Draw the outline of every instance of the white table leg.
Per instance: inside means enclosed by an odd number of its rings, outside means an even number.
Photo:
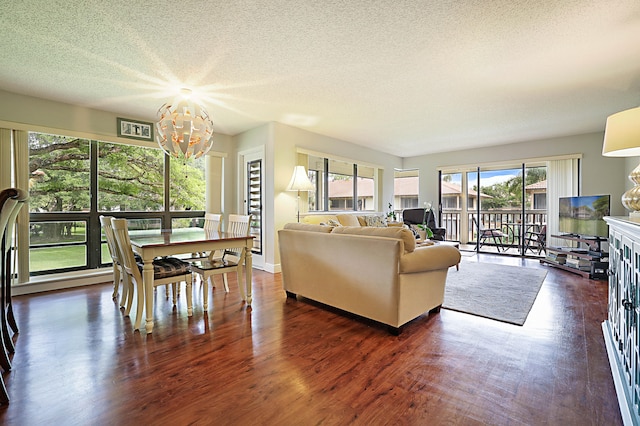
[[[188,317],[190,317],[193,315],[192,296],[192,283],[193,279],[192,276],[187,276],[186,286],[187,308],[188,313]]]
[[[154,302],[153,291],[153,281],[154,277],[153,266],[153,259],[148,260],[148,262],[145,258],[143,269],[144,297],[146,316],[146,321],[145,328],[148,333],[152,333],[153,327],[154,326],[153,319],[153,306]]]
[[[242,300],[246,300],[247,298],[246,286],[246,282],[243,278],[243,269],[245,274],[246,274],[246,263],[244,263],[244,261],[246,258],[244,254],[241,258],[243,261],[243,265],[237,269],[237,273],[238,289],[239,289]],[[226,280],[225,278],[225,285],[227,285]],[[225,274],[222,276],[226,278]]]
[[[253,244],[253,240],[248,240],[248,243],[245,247],[245,283],[246,303],[251,306],[252,300],[252,253],[251,249]]]
[[[134,325],[134,330],[137,330],[141,328],[141,322],[143,317],[144,297],[144,283],[136,283],[137,302],[136,311],[136,317]]]

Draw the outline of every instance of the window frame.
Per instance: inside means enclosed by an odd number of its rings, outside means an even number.
[[[373,182],[373,189],[372,197],[374,206],[378,206],[378,199],[375,188],[378,186],[378,172],[382,167],[328,155],[308,152],[298,151],[299,154],[308,154],[307,160],[303,163],[311,180],[315,185],[315,190],[310,192],[315,196],[307,198],[307,211],[316,213],[325,212],[356,211],[365,213],[374,211],[377,209],[369,210],[363,209],[368,205],[359,193],[358,181],[370,178]],[[336,174],[349,177],[353,184],[353,189],[351,197],[347,198],[341,197],[330,199],[329,195],[329,175]],[[337,162],[344,163],[353,170],[352,174],[347,174],[334,171],[330,171],[329,162]],[[372,176],[358,176],[358,167],[372,169]],[[322,169],[310,164],[309,158],[314,158],[322,161]],[[311,203],[314,199],[316,206],[312,209]],[[332,204],[340,204],[337,208],[332,208]]]
[[[171,229],[173,219],[190,218],[200,218],[204,216],[204,210],[170,210],[170,189],[171,161],[168,155],[164,155],[164,178],[163,205],[162,210],[146,212],[142,211],[128,211],[122,212],[98,211],[98,144],[103,143],[115,143],[110,141],[102,141],[87,138],[90,145],[90,164],[89,168],[90,178],[90,206],[89,211],[59,212],[29,212],[29,225],[41,222],[86,222],[86,237],[84,243],[80,242],[73,243],[73,245],[85,245],[86,261],[84,266],[71,267],[28,272],[30,276],[38,276],[85,270],[97,269],[110,266],[112,263],[102,263],[102,250],[105,246],[106,240],[102,234],[102,229],[99,219],[100,215],[107,215],[119,218],[134,219],[160,219],[162,229]],[[51,248],[70,245],[68,243],[46,245]],[[30,240],[29,249],[42,247],[42,245],[32,245]],[[46,133],[35,131],[29,131],[29,133]],[[150,147],[146,149],[160,149]]]

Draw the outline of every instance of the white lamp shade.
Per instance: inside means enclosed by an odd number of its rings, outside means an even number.
[[[295,166],[293,174],[287,188],[288,191],[313,191],[315,188],[313,184],[309,179],[306,171],[304,166]]]
[[[625,157],[640,156],[640,107],[619,112],[608,117],[606,124],[602,154],[605,156],[618,157]]]

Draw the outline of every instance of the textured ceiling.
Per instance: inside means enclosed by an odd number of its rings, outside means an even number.
[[[602,131],[608,114],[640,105],[640,0],[504,0],[470,1],[279,0],[263,1],[123,1],[24,0],[0,10],[0,89],[114,112],[123,116],[154,120],[157,109],[183,86],[198,92],[214,121],[217,132],[233,135],[273,120],[404,157],[551,137]]]

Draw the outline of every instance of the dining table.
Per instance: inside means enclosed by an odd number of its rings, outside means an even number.
[[[254,235],[240,235],[197,228],[179,228],[170,230],[162,230],[153,232],[147,231],[130,231],[130,239],[132,250],[142,258],[143,262],[142,276],[143,280],[143,290],[138,292],[138,304],[144,304],[146,314],[145,327],[147,333],[151,333],[154,325],[153,320],[154,289],[153,282],[154,278],[153,261],[156,257],[171,256],[201,252],[210,252],[227,249],[243,249],[245,256],[245,281],[244,286],[238,282],[243,302],[244,300],[248,306],[252,304],[252,252]],[[136,318],[135,329],[140,328],[142,318]],[[190,317],[192,312],[187,312]]]

